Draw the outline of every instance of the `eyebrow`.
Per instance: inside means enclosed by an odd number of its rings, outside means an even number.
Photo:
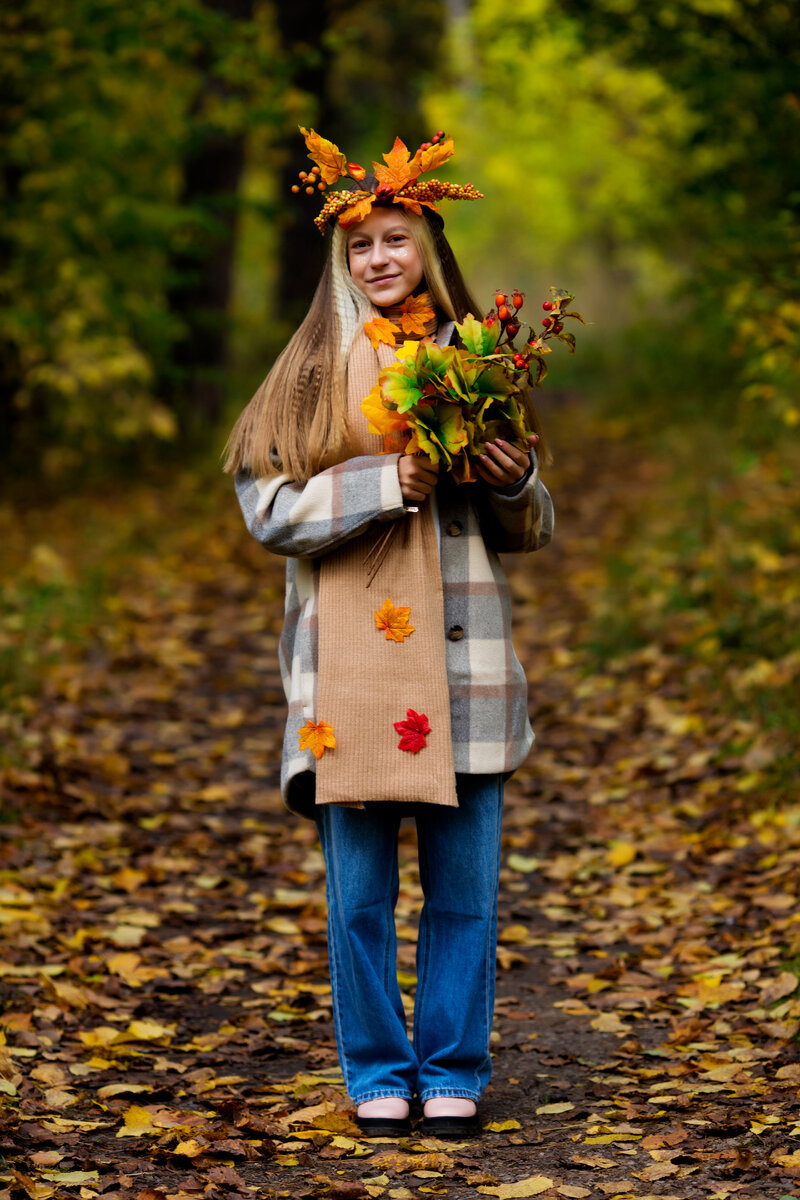
[[[405,236],[411,236],[410,231],[405,225],[398,225],[393,227],[389,227],[381,236],[393,236],[397,234],[402,234]],[[373,240],[375,235],[354,232],[349,236],[348,243],[349,244],[358,240],[363,239]]]

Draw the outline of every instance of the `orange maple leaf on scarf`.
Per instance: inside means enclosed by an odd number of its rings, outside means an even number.
[[[385,343],[390,346],[395,346],[395,334],[400,332],[399,327],[387,318],[378,316],[369,321],[364,323],[363,327],[374,349],[377,350],[380,343]]]
[[[401,329],[405,334],[410,335],[416,334],[422,337],[425,333],[425,324],[435,316],[435,312],[431,305],[431,296],[426,292],[419,296],[409,295],[402,305],[400,320]]]
[[[310,131],[300,126],[300,131],[304,138],[309,152],[308,157],[320,167],[321,177],[324,182],[329,185],[334,183],[342,176],[347,175],[347,166],[345,156],[334,143],[322,137],[312,129]]]
[[[385,639],[401,643],[415,631],[415,627],[409,624],[410,607],[405,606],[395,607],[390,599],[386,599],[380,610],[374,612],[376,629],[385,631]]]
[[[299,749],[304,750],[310,750],[317,759],[321,758],[326,748],[335,748],[336,742],[332,727],[323,720],[316,724],[309,719],[306,724],[298,731],[299,737]]]
[[[417,179],[422,169],[421,165],[416,159],[412,160],[408,148],[399,137],[396,137],[392,150],[383,156],[386,166],[373,161],[374,174],[379,184],[389,187],[396,192],[411,182]]]

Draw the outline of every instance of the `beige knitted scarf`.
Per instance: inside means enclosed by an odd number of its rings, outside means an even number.
[[[321,559],[319,587],[317,720],[331,724],[337,744],[317,761],[316,803],[361,807],[369,801],[412,801],[457,806],[451,734],[442,589],[438,541],[429,500],[405,516],[369,589],[365,560],[386,530],[386,522],[373,522],[367,531]],[[374,384],[379,370],[395,360],[393,348],[382,345],[375,352],[365,334],[359,331],[348,360],[347,388],[348,418],[354,436],[353,454],[377,454],[383,452],[382,438],[369,433],[360,405]],[[396,608],[407,607],[414,632],[400,642],[386,639],[385,630],[376,628],[376,613],[388,598]],[[409,709],[426,716],[431,731],[424,735],[426,744],[416,753],[399,749],[401,734],[395,731],[394,723],[406,721]]]

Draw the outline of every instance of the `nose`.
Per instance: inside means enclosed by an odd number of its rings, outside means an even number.
[[[376,239],[372,245],[370,256],[370,265],[373,270],[388,263],[388,256],[386,246],[381,239]]]

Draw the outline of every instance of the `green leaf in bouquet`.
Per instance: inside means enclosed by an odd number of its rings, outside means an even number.
[[[406,413],[422,399],[422,390],[415,371],[396,362],[380,372],[379,380],[385,400],[396,406],[397,412]]]
[[[573,318],[585,325],[589,324],[582,316],[581,314],[573,310],[562,310],[561,315],[562,318]]]
[[[477,320],[472,314],[467,314],[463,322],[456,324],[456,328],[465,348],[470,352],[479,356],[491,354],[496,347],[502,331],[502,327],[499,321],[489,327],[482,321]]]
[[[557,339],[565,344],[570,353],[574,353],[576,344],[575,336],[571,333],[563,330],[553,335]]]
[[[412,434],[408,449],[408,453],[425,452],[435,464],[444,458],[447,469],[451,467],[453,458],[467,445],[468,435],[460,406],[440,402],[437,406],[421,405],[409,414],[408,421]]]
[[[555,302],[560,306],[562,310],[567,307],[574,298],[574,294],[564,289],[560,289],[552,286],[549,289]]]

